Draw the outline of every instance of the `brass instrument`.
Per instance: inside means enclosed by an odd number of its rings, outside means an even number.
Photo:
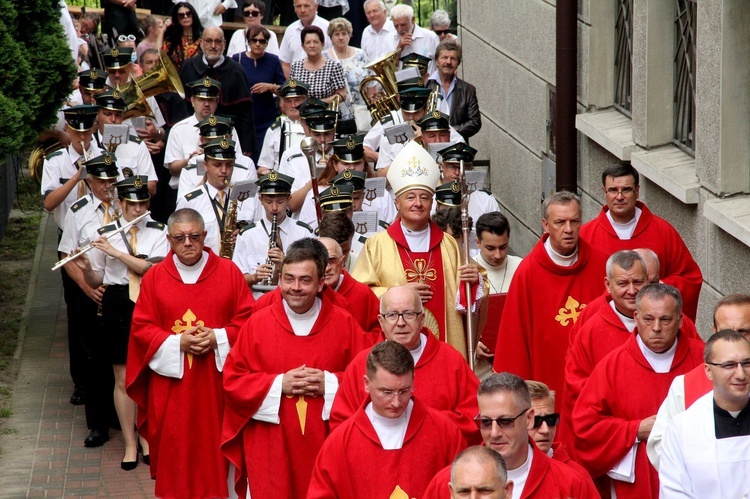
[[[310,171],[312,184],[312,191],[316,214],[317,222],[320,223],[322,215],[319,198],[316,163],[316,153],[318,146],[317,141],[311,137],[306,137],[301,141],[300,146],[301,150],[307,159]]]
[[[463,158],[460,162],[461,206],[462,244],[464,264],[470,264],[469,247],[469,239],[471,236],[471,230],[468,209],[469,195],[466,184],[466,179]],[[473,297],[471,293],[471,283],[465,282],[466,290],[467,308],[466,319],[466,330],[467,356],[470,367],[473,372],[475,365],[475,351],[477,340],[477,336],[472,315],[472,305]]]
[[[425,116],[430,115],[434,112],[438,110],[440,100],[439,89],[439,85],[435,85],[432,90],[428,98],[426,105],[426,111]]]
[[[136,79],[117,89],[126,105],[126,109],[123,115],[123,120],[138,116],[153,116],[153,112],[146,101],[147,98],[166,92],[174,91],[184,98],[184,90],[176,69],[164,51],[159,50],[160,60],[155,68]]]
[[[397,82],[395,74],[398,70],[398,50],[394,50],[365,66],[365,68],[373,71],[376,75],[370,75],[364,78],[360,85],[360,92],[374,120],[379,121],[393,112],[398,112],[400,109],[400,104],[398,98],[398,91]],[[385,95],[372,99],[367,94],[366,87],[374,82],[378,83],[381,87]]]
[[[80,248],[79,252],[72,254],[57,262],[52,268],[53,271],[58,269],[73,260],[86,253],[94,247],[93,242],[92,242]],[[109,239],[113,236],[129,229],[130,227],[149,215],[152,212],[148,211],[147,212],[139,216],[131,221],[124,224],[117,229],[105,235],[106,239]]]
[[[232,259],[236,241],[232,242],[232,238],[235,228],[236,230],[238,206],[239,199],[230,200],[230,207],[223,220],[223,231],[221,236],[219,253],[222,258]],[[229,182],[226,179],[225,183]]]
[[[30,175],[38,184],[41,184],[44,162],[46,156],[65,147],[56,139],[50,139],[35,147],[30,153],[28,163],[28,167]]]
[[[269,251],[278,247],[278,231],[277,214],[273,214],[271,228],[269,238],[268,249]],[[272,274],[262,283],[268,286],[278,286],[278,270],[275,263],[273,262],[269,256],[266,261],[266,265],[271,265],[272,269]]]

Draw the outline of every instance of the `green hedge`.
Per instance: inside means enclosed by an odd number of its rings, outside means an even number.
[[[51,126],[56,122],[58,109],[69,93],[73,81],[76,76],[76,65],[72,59],[60,18],[59,4],[57,0],[26,0],[19,2],[0,0],[0,157],[17,153],[33,144],[39,132]]]

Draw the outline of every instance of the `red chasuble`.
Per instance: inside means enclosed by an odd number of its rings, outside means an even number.
[[[599,496],[588,474],[581,475],[579,471],[555,459],[551,459],[539,449],[530,439],[533,452],[531,467],[522,493],[514,488],[513,497],[536,499],[599,499]],[[422,499],[451,499],[449,484],[450,480],[450,465],[439,472],[430,483]]]
[[[610,489],[610,479],[605,474],[623,458],[635,443],[640,421],[656,414],[667,393],[674,378],[703,363],[703,342],[684,338],[679,339],[670,371],[666,373],[656,373],[645,358],[636,341],[637,335],[632,334],[625,343],[605,357],[594,369],[588,381],[583,388],[573,410],[573,426],[576,436],[576,455],[578,460],[597,481],[600,492],[607,493]],[[635,468],[635,483],[631,484],[621,481],[613,481],[618,499],[654,497],[659,495],[658,473],[649,462],[646,451],[646,440],[638,444]]]
[[[658,255],[660,262],[660,277],[662,282],[672,285],[680,291],[683,301],[683,313],[695,322],[699,295],[703,279],[701,271],[684,242],[674,227],[665,220],[653,214],[642,202],[638,201],[637,206],[642,212],[630,240],[620,240],[606,215],[608,207],[604,206],[598,217],[582,226],[580,232],[580,238],[601,249],[608,255],[620,250],[643,248],[649,248]]]
[[[281,290],[277,287],[276,289],[265,293],[257,300],[253,308],[254,313],[259,311],[273,304],[282,300]],[[349,305],[348,301],[341,295],[337,293],[328,286],[324,286],[322,292],[317,295],[323,300],[329,300],[337,306],[346,310]]]
[[[379,310],[379,300],[370,287],[363,284],[355,280],[351,276],[346,270],[342,270],[343,279],[339,288],[335,291],[344,297],[348,300],[350,307],[346,309],[353,315],[364,331],[371,332],[371,331],[380,332],[380,328],[378,320]]]
[[[133,315],[127,363],[127,394],[138,404],[138,430],[150,444],[151,476],[156,478],[156,496],[167,498],[203,498],[227,496],[228,465],[220,450],[221,424],[224,406],[221,372],[217,371],[214,351],[202,356],[184,355],[184,373],[182,379],[161,376],[150,369],[148,364],[166,338],[198,323],[213,328],[225,328],[230,345],[234,344],[240,329],[250,315],[253,299],[241,273],[233,262],[221,258],[206,248],[210,258],[196,284],[184,284],[174,264],[172,252],[159,264],[152,267],[143,277],[140,294]]]
[[[635,333],[628,331],[609,303],[605,303],[594,316],[581,327],[578,333],[571,337],[565,365],[565,386],[562,399],[561,420],[557,435],[557,439],[565,442],[569,449],[573,448],[572,418],[573,408],[583,387],[597,364],[608,354],[625,343]],[[679,338],[688,338],[702,342],[693,322],[685,316]]]
[[[481,436],[473,419],[478,413],[476,394],[479,382],[463,357],[456,349],[446,343],[438,341],[427,328],[422,328],[427,340],[422,354],[415,367],[414,394],[421,402],[432,408],[441,412],[456,424],[469,444],[474,445],[481,442]],[[366,360],[371,348],[361,352],[345,370],[331,411],[330,422],[332,430],[353,415],[368,397],[363,387],[363,379],[366,372]]]
[[[602,294],[606,257],[600,252],[583,241],[579,241],[578,261],[570,267],[563,267],[554,263],[547,254],[544,243],[549,236],[545,234],[527,257],[520,263],[511,283],[499,330],[493,367],[496,372],[508,371],[524,379],[544,382],[557,393],[562,393],[565,356],[568,345],[568,335],[585,305]]]
[[[698,399],[709,392],[713,389],[712,381],[706,376],[705,372],[704,365],[698,365],[684,376],[683,380],[684,386],[684,397],[685,409],[689,408]]]
[[[278,300],[253,315],[240,332],[237,342],[227,358],[224,374],[226,401],[222,438],[222,450],[239,471],[235,488],[242,498],[247,488],[242,480],[245,474],[249,480],[250,493],[253,498],[283,498],[296,499],[305,496],[316,455],[328,433],[328,423],[322,419],[324,397],[282,396],[279,411],[280,425],[252,419],[267,395],[276,376],[303,365],[327,371],[339,377],[354,357],[371,343],[351,315],[327,300],[323,300],[319,316],[308,336],[296,336],[285,312],[282,301]]]
[[[318,455],[306,499],[336,498],[341,499],[383,498],[397,497],[421,498],[428,484],[436,472],[452,462],[456,454],[467,447],[460,432],[443,414],[428,407],[415,398],[402,448],[397,450],[384,450],[364,408],[370,401],[369,396],[358,411],[334,431],[325,442]]]

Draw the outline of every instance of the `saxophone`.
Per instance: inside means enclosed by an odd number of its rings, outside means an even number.
[[[278,247],[277,239],[278,237],[278,231],[277,214],[273,214],[272,221],[269,237],[268,250],[271,250]],[[266,286],[277,286],[279,275],[275,264],[269,256],[266,261],[266,264],[272,266],[272,272],[271,276],[265,279],[262,284]]]
[[[238,199],[235,199],[230,202],[229,210],[224,219],[224,228],[221,236],[220,247],[220,256],[228,259],[232,259],[236,241],[232,242],[232,236],[237,223]]]

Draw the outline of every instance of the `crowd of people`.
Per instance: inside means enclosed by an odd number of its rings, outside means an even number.
[[[295,20],[280,38],[262,23],[269,7],[261,0],[206,2],[174,3],[170,18],[146,17],[139,37],[123,32],[109,46],[95,36],[99,19],[87,13],[77,22],[89,36],[80,60],[86,62],[56,130],[44,132],[60,142],[47,153],[40,184],[45,206],[57,224],[67,314],[73,404],[86,406],[87,447],[103,446],[117,426],[124,442],[123,471],[148,463],[158,497],[419,498],[500,497],[545,498],[743,497],[749,491],[750,295],[728,293],[715,305],[712,334],[696,330],[703,274],[676,229],[639,200],[640,173],[627,161],[602,167],[602,213],[584,224],[580,197],[558,191],[542,201],[541,238],[525,258],[511,255],[511,224],[475,166],[479,152],[468,143],[483,125],[475,87],[456,76],[463,52],[446,12],[436,11],[428,29],[416,25],[412,7],[367,0],[362,7],[370,23],[360,34],[341,16],[349,2],[293,0]],[[219,21],[224,10],[239,7],[247,24],[227,40]],[[369,108],[373,116],[363,128],[355,111]],[[142,95],[156,74],[161,91]]]

